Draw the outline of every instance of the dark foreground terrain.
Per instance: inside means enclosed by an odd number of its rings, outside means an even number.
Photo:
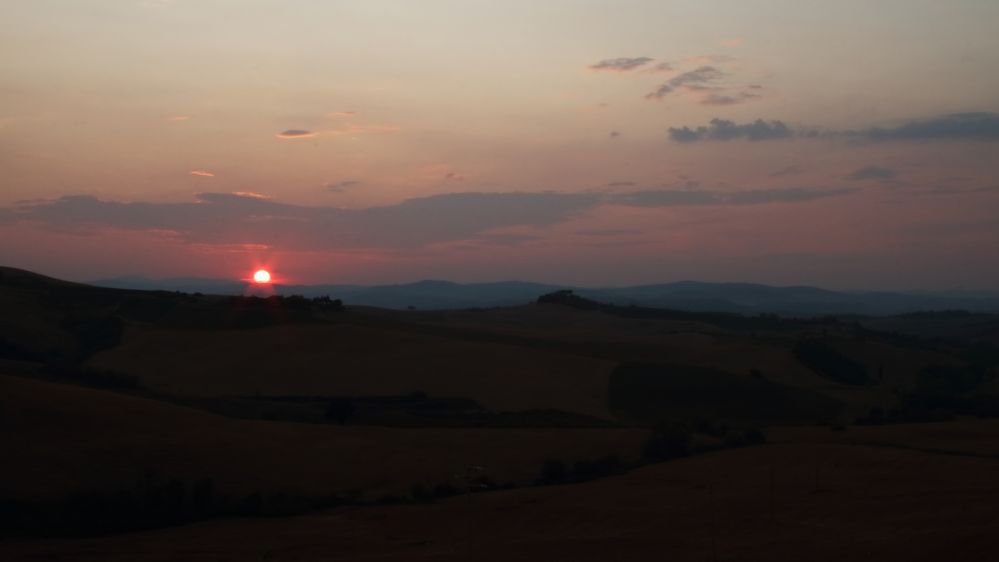
[[[331,298],[273,297],[268,299],[96,288],[0,267],[0,447],[0,560],[987,560],[999,557],[999,349],[999,318],[986,314],[935,312],[876,318],[846,316],[805,319],[695,312],[605,304],[560,291],[517,307],[419,312],[356,307]]]

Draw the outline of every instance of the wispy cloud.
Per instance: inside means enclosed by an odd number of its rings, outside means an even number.
[[[713,66],[701,66],[696,69],[682,73],[667,81],[661,85],[655,90],[647,94],[644,98],[654,100],[660,100],[679,89],[683,88],[692,89],[702,89],[716,82],[725,76],[725,73]]]
[[[761,95],[743,91],[733,94],[711,93],[700,100],[701,104],[714,106],[723,106],[734,105],[760,98]]]
[[[360,185],[361,183],[360,181],[352,180],[345,180],[341,181],[333,182],[328,183],[324,186],[327,192],[338,193],[343,192],[350,188]]]
[[[655,60],[648,57],[620,57],[618,58],[605,59],[588,66],[589,69],[596,71],[627,72],[643,66]]]
[[[327,117],[352,117],[356,115],[356,111],[335,111],[333,112],[327,113]]]
[[[868,166],[854,171],[846,176],[846,179],[857,181],[892,181],[896,179],[897,173],[893,170],[876,166]]]
[[[204,170],[191,170],[189,174],[193,176],[206,177],[215,177],[214,173]]]
[[[609,202],[638,207],[703,206],[734,205],[738,206],[774,203],[795,203],[806,202],[849,194],[856,190],[849,189],[772,188],[734,191],[673,189],[640,191],[618,194],[611,198]]]
[[[805,171],[802,168],[796,165],[793,165],[777,170],[770,174],[771,177],[783,177],[797,175],[801,174]]]
[[[633,229],[602,228],[604,229],[586,229],[574,231],[574,234],[582,236],[595,237],[608,237],[631,236],[644,234],[643,230]]]
[[[186,115],[178,115],[176,116],[172,116],[167,119],[170,121],[178,122],[182,121],[186,121],[190,119],[191,119],[191,117]]]
[[[737,59],[734,57],[727,55],[717,55],[708,54],[704,55],[695,55],[687,57],[681,60],[682,63],[709,64],[721,64],[733,62]]]
[[[288,129],[277,134],[276,137],[282,139],[297,139],[314,137],[318,134],[313,131],[297,129]]]

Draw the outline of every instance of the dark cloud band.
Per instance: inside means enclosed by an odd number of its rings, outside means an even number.
[[[669,128],[669,139],[684,143],[703,141],[726,141],[740,139],[755,141],[787,139],[792,137],[807,138],[847,139],[874,142],[936,140],[999,141],[999,114],[986,112],[972,112],[946,115],[922,120],[916,120],[892,127],[873,127],[856,130],[833,130],[823,131],[790,127],[780,120],[764,121],[759,119],[752,123],[740,124],[728,120],[714,119],[706,126]]]
[[[0,223],[28,221],[63,230],[105,228],[145,231],[170,231],[193,243],[224,244],[258,243],[291,249],[323,250],[364,248],[399,249],[478,238],[495,229],[518,226],[545,227],[565,222],[582,213],[607,205],[649,208],[676,206],[714,206],[804,202],[846,194],[849,190],[820,190],[796,188],[731,191],[670,189],[622,192],[597,192],[575,193],[543,192],[453,193],[405,200],[393,205],[358,209],[291,205],[249,194],[203,193],[192,203],[113,202],[81,195],[19,205],[0,210]]]

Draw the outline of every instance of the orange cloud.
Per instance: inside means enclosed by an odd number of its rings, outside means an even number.
[[[328,117],[352,117],[356,115],[356,111],[337,111],[328,113],[327,114]]]
[[[169,121],[185,121],[190,119],[192,117],[184,115],[179,115],[181,116],[173,116],[168,118]]]
[[[206,177],[215,177],[215,174],[208,171],[202,170],[191,170],[189,174],[193,176]]]

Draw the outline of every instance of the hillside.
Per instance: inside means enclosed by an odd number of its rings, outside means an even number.
[[[788,318],[659,308],[603,302],[567,290],[544,294],[521,306],[454,310],[397,310],[346,305],[338,297],[249,297],[103,288],[65,282],[15,270],[0,270],[0,423],[8,430],[0,473],[0,519],[15,540],[0,547],[15,559],[30,550],[70,559],[129,557],[138,549],[155,549],[164,559],[213,557],[226,537],[249,532],[255,539],[221,557],[245,558],[297,544],[304,559],[467,559],[468,549],[482,544],[485,558],[605,559],[614,553],[643,552],[668,535],[678,559],[799,559],[817,551],[846,558],[880,548],[869,541],[893,532],[884,552],[942,553],[946,537],[964,537],[977,553],[981,517],[990,516],[996,491],[990,480],[999,426],[980,418],[999,417],[999,350],[988,342],[997,317],[971,313],[941,313],[879,317]],[[153,534],[42,544],[26,537],[110,534],[191,524]],[[948,532],[907,534],[904,520],[926,531],[939,511],[947,515]],[[774,506],[766,489],[771,469],[782,475]],[[778,509],[780,525],[761,523],[758,513]],[[161,539],[199,545],[179,551],[158,545]],[[453,530],[464,525],[473,540],[464,542]],[[330,524],[353,531],[351,536],[328,532]],[[278,533],[290,542],[272,542],[265,534]],[[275,517],[265,522],[236,519],[247,516]],[[457,502],[447,497],[480,491]]]

